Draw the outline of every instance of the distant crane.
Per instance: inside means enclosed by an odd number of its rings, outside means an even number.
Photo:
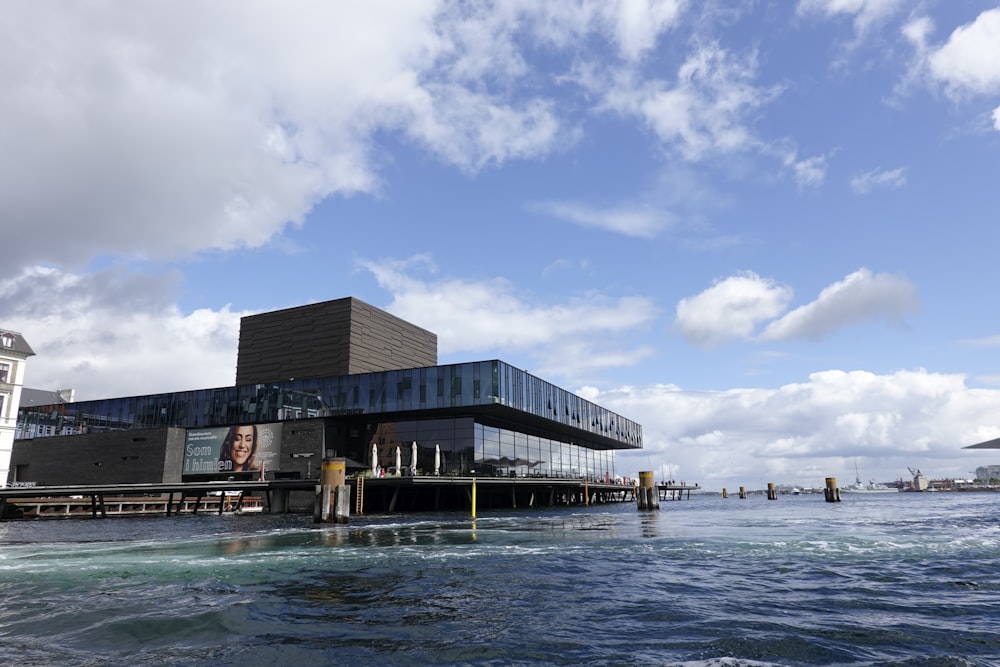
[[[914,491],[925,491],[929,486],[929,482],[926,476],[923,475],[919,469],[907,467],[913,478],[912,486]]]

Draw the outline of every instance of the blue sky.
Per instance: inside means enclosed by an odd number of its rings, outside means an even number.
[[[0,201],[5,261],[0,269],[0,325],[22,332],[38,353],[28,366],[27,387],[74,388],[81,399],[227,385],[234,381],[239,319],[242,315],[346,296],[357,297],[438,333],[441,363],[500,358],[641,422],[646,449],[618,460],[623,473],[645,470],[715,488],[776,482],[821,486],[826,475],[895,480],[917,466],[933,478],[960,477],[1000,457],[961,447],[1000,436],[1000,319],[996,306],[996,250],[1000,242],[1000,4],[973,1],[827,0],[736,2],[296,2],[8,3],[0,19]]]

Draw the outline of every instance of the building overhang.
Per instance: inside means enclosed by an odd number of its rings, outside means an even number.
[[[424,420],[438,418],[470,417],[485,425],[514,430],[531,435],[542,437],[553,437],[565,442],[590,449],[613,450],[636,450],[643,449],[641,443],[635,444],[599,434],[499,404],[438,408],[423,408],[419,410],[369,413],[365,412],[339,416],[351,421],[369,421],[382,419],[387,421],[414,420]]]
[[[992,440],[982,442],[964,447],[963,449],[1000,449],[1000,437]]]

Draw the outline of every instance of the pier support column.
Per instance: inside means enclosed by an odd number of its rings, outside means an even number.
[[[270,503],[270,511],[275,514],[288,512],[289,503],[289,491],[286,489],[274,489],[269,493]]]
[[[637,490],[637,503],[639,511],[648,510],[659,510],[659,502],[658,491],[656,489],[652,471],[639,471],[639,486]]]
[[[334,488],[334,505],[333,518],[336,523],[347,523],[350,516],[351,489],[348,485],[343,484]]]
[[[767,483],[767,498],[770,500],[777,500],[778,494],[774,483]]]
[[[316,492],[314,503],[314,521],[318,523],[347,523],[350,513],[351,488],[345,484],[334,486],[324,484],[315,486]]]
[[[331,488],[329,484],[322,484],[315,487],[314,508],[313,516],[314,522],[318,523],[322,522],[324,523],[329,521],[331,500]]]
[[[826,502],[840,502],[841,500],[839,490],[836,479],[835,477],[829,477],[825,479],[825,486],[824,493]]]
[[[745,499],[747,498],[747,494],[744,486],[740,486],[739,489],[739,496],[738,494],[739,499]]]
[[[721,491],[721,497],[724,499],[728,498],[728,491],[726,487],[723,487]]]

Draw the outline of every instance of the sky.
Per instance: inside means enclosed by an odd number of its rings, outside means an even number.
[[[821,488],[825,478],[895,481],[917,467],[930,478],[972,477],[976,466],[1000,463],[1000,453],[961,448],[1000,436],[1000,319],[996,254],[1000,236],[1000,3],[965,0],[601,0],[470,3],[421,0],[338,3],[300,1],[0,2],[0,249],[0,326],[22,333],[33,349],[24,385],[36,389],[73,388],[79,400],[224,386],[234,383],[240,316],[353,295],[438,334],[440,363],[501,359],[643,424],[644,449],[618,456],[619,475],[645,470],[712,489],[788,484]]]

